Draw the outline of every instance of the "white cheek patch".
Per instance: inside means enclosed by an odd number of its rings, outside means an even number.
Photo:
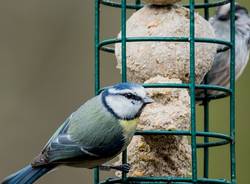
[[[109,95],[111,96],[106,96],[106,102],[108,106],[109,106],[116,115],[122,119],[131,119],[135,117],[140,110],[142,106],[142,103],[138,101],[129,100],[125,97],[117,95]]]

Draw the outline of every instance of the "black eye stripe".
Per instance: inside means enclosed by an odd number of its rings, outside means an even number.
[[[135,95],[131,93],[127,93],[123,94],[120,94],[123,96],[127,98],[127,99],[131,99],[139,101],[141,101],[141,98],[140,97]]]
[[[218,20],[222,21],[226,21],[230,19],[230,15],[228,14],[224,15],[221,15],[217,16]]]

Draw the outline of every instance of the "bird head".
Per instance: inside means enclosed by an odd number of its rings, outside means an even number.
[[[230,4],[225,4],[225,5],[218,7],[216,11],[216,15],[210,18],[209,22],[211,23],[217,33],[217,35],[222,35],[224,34],[229,35],[230,33]],[[250,17],[247,8],[243,7],[237,3],[235,5],[235,17],[236,33],[242,34],[244,36],[248,36],[250,33]]]
[[[144,87],[138,84],[132,83],[119,83],[115,85],[107,88],[101,93],[102,97],[102,101],[104,105],[110,113],[119,119],[130,120],[138,117],[145,106],[145,105],[154,102],[151,98],[146,95],[146,92]]]
[[[216,18],[221,21],[229,21],[230,19],[230,4],[226,4],[226,5],[221,6],[217,9],[216,14]],[[235,8],[235,19],[237,23],[240,19],[245,18],[249,18],[248,12],[247,8],[244,7],[236,3]]]

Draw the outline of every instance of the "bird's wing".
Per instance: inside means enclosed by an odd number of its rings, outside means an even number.
[[[80,145],[76,143],[72,140],[71,139],[68,134],[60,134],[44,149],[39,156],[35,158],[32,164],[34,166],[44,165],[52,163],[67,163],[72,162],[75,160],[83,160],[95,159],[101,156],[98,155],[90,152],[91,150]]]
[[[217,54],[214,61],[212,68],[208,73],[207,76],[207,80],[209,84],[225,86],[227,86],[229,81],[230,61],[229,63],[230,53],[229,51],[223,51],[225,52],[217,53]]]
[[[55,160],[67,158],[71,155],[76,155],[81,154],[81,151],[79,146],[71,140],[67,133],[66,133],[70,123],[70,117],[65,120],[65,121],[57,130],[49,140],[42,150],[40,154],[33,160],[32,165],[34,166],[38,166],[51,163]]]
[[[66,163],[78,162],[82,160],[96,159],[105,157],[109,157],[117,154],[123,148],[124,144],[124,138],[122,134],[122,129],[119,125],[118,120],[110,116],[110,115],[103,111],[103,108],[99,102],[95,99],[86,103],[70,116],[56,132],[48,142],[38,157],[35,158],[32,164],[33,166],[37,166],[52,163]]]

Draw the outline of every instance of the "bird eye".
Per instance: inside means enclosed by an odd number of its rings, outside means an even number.
[[[125,93],[125,97],[129,99],[133,98],[135,96],[131,93],[127,93],[126,95]]]

